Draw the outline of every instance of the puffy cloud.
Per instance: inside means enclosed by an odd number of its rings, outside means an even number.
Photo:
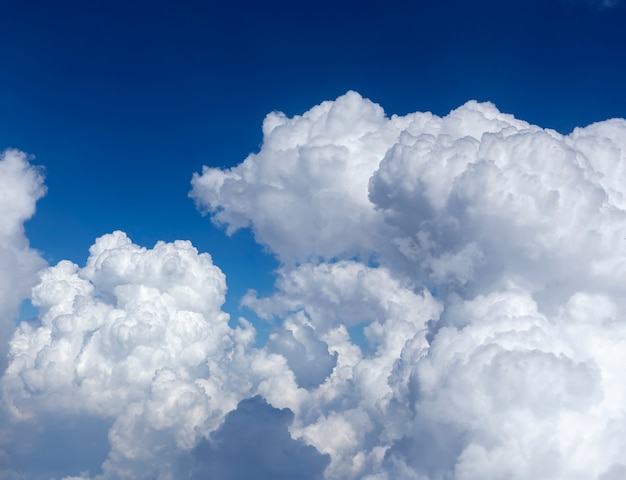
[[[192,195],[202,209],[212,213],[213,221],[226,225],[229,232],[250,224],[257,238],[288,264],[312,258],[330,259],[369,256],[420,283],[437,288],[440,295],[448,289],[471,296],[504,287],[509,281],[519,282],[542,297],[541,302],[562,302],[592,279],[598,290],[615,288],[615,279],[624,276],[624,232],[626,228],[622,193],[624,120],[612,120],[577,130],[567,137],[500,113],[493,105],[470,102],[442,118],[424,112],[386,119],[381,109],[352,91],[336,101],[324,103],[293,119],[271,113],[264,125],[264,142],[259,154],[250,155],[242,164],[229,170],[209,169],[194,177]],[[331,149],[341,146],[341,156]]]
[[[31,300],[39,310],[39,322],[21,324],[10,340],[10,363],[0,383],[4,408],[0,424],[0,463],[16,474],[38,479],[39,472],[23,467],[37,430],[43,439],[63,430],[73,440],[90,431],[109,442],[84,452],[87,459],[72,469],[48,463],[51,474],[68,478],[198,478],[209,475],[236,479],[254,469],[256,476],[346,479],[619,478],[626,466],[626,382],[620,370],[626,361],[625,298],[622,291],[626,273],[626,120],[614,119],[562,134],[523,122],[487,103],[469,102],[442,117],[426,113],[387,117],[380,107],[352,92],[291,119],[277,112],[266,117],[262,149],[231,170],[207,169],[193,177],[192,195],[199,208],[230,233],[245,227],[282,262],[273,293],[263,298],[251,290],[241,303],[274,327],[265,346],[254,347],[254,328],[243,318],[235,328],[222,308],[226,292],[226,279],[207,253],[198,253],[189,242],[157,243],[151,250],[135,245],[120,231],[97,239],[83,268],[66,261],[41,272]],[[85,419],[84,423],[63,422],[64,418]]]
[[[35,204],[45,193],[41,170],[31,165],[26,155],[18,150],[8,150],[0,154],[0,355],[0,373],[6,368],[7,342],[15,328],[14,320],[21,302],[28,297],[29,291],[36,280],[36,272],[46,264],[36,251],[32,250],[24,233],[24,223],[35,213]]]
[[[211,213],[213,221],[226,227],[229,234],[243,227],[251,226],[258,242],[268,246],[285,262],[302,261],[312,257],[330,257],[374,249],[374,227],[380,220],[368,199],[367,191],[362,188],[378,165],[389,144],[395,141],[406,120],[399,118],[397,122],[389,122],[380,106],[362,99],[357,93],[351,92],[334,102],[325,102],[302,115],[290,119],[278,111],[268,115],[263,124],[263,147],[258,154],[251,155],[239,166],[226,170],[205,167],[201,175],[193,175],[191,194],[201,211]]]
[[[122,231],[98,238],[83,269],[65,260],[41,272],[39,282],[33,289],[32,302],[40,311],[40,324],[22,323],[11,340],[10,364],[2,380],[3,401],[13,423],[22,420],[27,426],[41,423],[41,419],[70,415],[108,420],[109,458],[102,458],[104,478],[160,478],[174,470],[183,452],[189,452],[201,437],[219,426],[223,418],[252,387],[249,364],[254,331],[244,319],[236,329],[228,326],[229,316],[221,310],[226,290],[225,277],[206,253],[200,254],[189,242],[157,243],[152,250],[137,246]],[[80,472],[66,470],[66,475]]]
[[[283,262],[274,294],[264,299],[251,292],[243,301],[261,317],[281,319],[270,347],[285,357],[304,393],[290,396],[295,417],[291,432],[332,456],[327,478],[614,478],[623,469],[624,417],[621,411],[626,388],[619,371],[625,348],[623,283],[626,279],[625,120],[614,119],[577,129],[567,135],[535,126],[498,111],[493,104],[470,102],[442,117],[424,113],[388,117],[375,105],[351,91],[334,102],[326,102],[293,119],[274,113],[265,120],[262,150],[230,170],[206,169],[194,177],[192,194],[201,209],[230,232],[246,226]],[[336,363],[328,378],[316,384],[329,368],[310,333],[326,344]],[[302,382],[304,359],[323,358],[309,368],[316,381]],[[287,406],[276,391],[266,397],[273,406]],[[362,326],[366,343],[350,338]]]
[[[543,308],[555,307],[592,282],[594,290],[615,292],[624,271],[626,218],[622,190],[624,171],[623,141],[626,125],[623,120],[613,120],[578,129],[568,136],[534,126],[499,112],[493,105],[469,102],[443,118],[424,113],[388,118],[370,102],[351,92],[334,102],[327,102],[292,120],[275,113],[267,117],[261,151],[230,170],[206,169],[203,174],[194,176],[192,194],[203,209],[213,213],[213,221],[226,224],[229,232],[249,224],[258,238],[290,266],[292,260],[348,258],[352,256],[369,257],[420,284],[436,289],[441,297],[449,290],[469,297],[504,287],[512,281],[534,292]],[[303,187],[298,183],[309,177],[312,162],[318,167],[312,180]],[[345,148],[341,157],[327,149],[339,145]],[[316,157],[309,156],[310,147],[316,151]]]
[[[263,393],[271,404],[278,407],[288,407],[296,413],[292,432],[294,437],[305,439],[320,451],[331,455],[331,462],[325,473],[330,478],[357,478],[380,462],[396,425],[390,423],[388,413],[393,394],[392,386],[388,382],[407,342],[412,342],[425,348],[429,321],[438,318],[441,307],[428,292],[417,294],[383,268],[373,268],[355,261],[342,261],[331,264],[303,265],[293,270],[283,272],[277,284],[279,290],[273,297],[260,299],[251,293],[243,302],[262,316],[283,318],[282,327],[273,335],[282,336],[284,331],[294,331],[304,345],[313,341],[307,336],[314,332],[327,349],[321,357],[328,360],[328,353],[332,354],[334,367],[322,383],[317,383],[328,370],[326,364],[308,355],[303,358],[283,353],[301,388],[305,389],[294,401],[286,402],[278,392]],[[348,327],[362,327],[367,344],[358,346],[351,337]],[[298,374],[309,361],[308,374],[317,374],[317,382],[302,382]],[[272,350],[274,341],[271,337],[267,347]],[[303,330],[307,332],[306,336],[299,334]]]
[[[551,319],[540,313],[527,292],[507,291],[479,297],[456,306],[454,313],[466,321],[464,328],[443,327],[437,334],[426,352],[407,345],[391,380],[395,392],[394,413],[404,419],[405,432],[390,450],[388,458],[410,465],[414,470],[432,476],[447,474],[457,478],[595,478],[621,457],[618,445],[623,442],[624,417],[621,408],[625,392],[618,365],[624,355],[604,350],[624,341],[625,327],[614,318],[615,306],[603,298],[593,298],[582,294],[571,300],[559,315]],[[430,443],[430,460],[424,462],[418,452],[424,442]],[[590,304],[596,305],[596,316],[580,315]],[[452,437],[452,441],[441,442],[438,438],[442,433]]]
[[[620,174],[618,164],[623,161],[621,137],[626,130],[625,121],[614,121],[577,130],[568,137],[498,116],[494,106],[469,103],[444,118],[438,133],[419,131],[403,135],[382,162],[370,181],[370,199],[385,211],[386,219],[399,230],[392,240],[398,247],[400,258],[422,274],[424,281],[437,287],[473,295],[504,287],[509,282],[515,282],[536,293],[542,304],[561,303],[575,292],[593,283],[598,291],[615,290],[615,279],[623,277],[624,267],[626,219],[620,197],[610,177]],[[467,118],[467,127],[450,134],[445,125],[459,116]],[[483,119],[485,133],[475,138],[476,115]]]

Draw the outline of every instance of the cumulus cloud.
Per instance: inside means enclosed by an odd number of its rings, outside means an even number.
[[[201,254],[188,242],[158,243],[151,249],[136,246],[122,231],[100,237],[91,248],[87,265],[82,268],[66,260],[41,272],[39,282],[33,289],[32,302],[40,311],[40,324],[22,323],[10,341],[10,364],[2,380],[4,406],[12,422],[37,423],[43,418],[71,415],[108,421],[110,450],[105,458],[100,458],[105,478],[139,478],[158,477],[173,469],[179,460],[180,451],[189,452],[201,437],[219,426],[223,418],[251,388],[246,349],[253,343],[254,331],[245,320],[236,329],[228,326],[229,316],[220,309],[226,292],[225,277],[206,253]]]
[[[157,243],[151,250],[134,244],[122,231],[96,239],[85,267],[64,261],[41,272],[31,300],[39,310],[38,322],[21,324],[10,340],[9,365],[0,383],[3,404],[0,459],[15,474],[37,479],[38,472],[24,466],[36,430],[49,438],[62,430],[73,440],[90,431],[101,441],[84,452],[85,462],[48,468],[56,478],[184,478],[257,476],[271,478],[386,479],[619,478],[626,467],[626,382],[621,372],[626,359],[625,298],[622,287],[626,279],[626,120],[614,119],[577,129],[566,135],[519,120],[488,103],[468,102],[443,117],[424,112],[389,117],[375,104],[352,91],[291,119],[276,111],[265,118],[261,150],[230,170],[207,168],[193,177],[191,194],[200,210],[229,233],[245,227],[281,261],[273,294],[264,297],[250,290],[241,303],[273,326],[266,345],[255,347],[253,326],[241,317],[237,326],[222,309],[226,293],[226,279],[207,253],[199,253],[189,242]]]
[[[358,478],[379,463],[383,457],[388,443],[398,427],[388,415],[394,389],[388,380],[407,343],[423,348],[427,347],[426,336],[430,322],[440,315],[440,306],[429,292],[414,293],[405,283],[393,278],[386,268],[373,268],[355,261],[341,261],[333,264],[305,265],[283,274],[277,285],[279,290],[274,297],[260,299],[251,293],[244,302],[260,315],[283,318],[284,329],[297,330],[305,327],[316,334],[333,356],[335,365],[327,378],[320,385],[299,385],[299,395],[293,394],[286,400],[280,391],[260,389],[260,393],[273,405],[280,408],[289,408],[296,413],[291,430],[294,438],[302,438],[332,459],[325,472],[328,478]],[[359,346],[351,337],[349,327],[362,326],[367,344]],[[308,371],[316,372],[325,367],[322,362],[312,361]],[[288,365],[296,372],[301,366],[287,356]]]
[[[24,223],[34,214],[36,202],[45,194],[42,172],[36,167],[32,166],[24,153],[16,150],[7,150],[0,154],[0,273],[0,334],[0,373],[6,368],[7,342],[15,328],[14,320],[21,302],[28,297],[30,289],[36,280],[36,272],[46,264],[38,253],[29,247],[29,243],[24,233]]]
[[[623,331],[626,215],[624,191],[626,121],[617,118],[578,129],[567,135],[533,125],[502,113],[493,104],[469,102],[443,117],[425,113],[386,117],[379,107],[354,92],[291,119],[275,113],[266,118],[262,149],[231,170],[207,169],[192,179],[192,194],[200,208],[230,232],[246,226],[283,262],[275,294],[263,299],[249,293],[243,302],[261,316],[281,318],[278,336],[298,325],[309,326],[336,356],[336,366],[321,385],[310,384],[296,412],[292,433],[332,456],[326,475],[330,478],[589,478],[618,475],[624,463],[622,452],[624,419],[620,409],[626,390],[618,369],[624,344]],[[357,345],[350,337],[355,325],[363,325],[366,343]],[[320,413],[312,415],[307,402],[312,402]],[[300,186],[313,170],[313,181]]]

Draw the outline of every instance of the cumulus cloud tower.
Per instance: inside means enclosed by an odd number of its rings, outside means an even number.
[[[46,193],[41,170],[31,165],[25,153],[15,150],[7,150],[0,154],[0,273],[0,334],[0,373],[6,369],[7,342],[14,329],[14,319],[21,301],[29,296],[29,291],[36,280],[36,272],[46,264],[36,251],[32,250],[24,233],[24,223],[34,215],[36,202]]]
[[[566,135],[538,127],[500,112],[493,104],[470,101],[442,118],[427,112],[387,117],[378,106],[351,91],[334,102],[324,102],[300,116],[268,115],[261,150],[230,170],[206,169],[192,180],[192,194],[201,209],[230,232],[245,226],[283,262],[275,295],[263,299],[251,294],[245,301],[261,315],[278,315],[289,325],[301,324],[312,328],[336,355],[336,366],[326,382],[310,392],[315,396],[327,386],[350,408],[323,407],[321,416],[296,415],[301,435],[333,458],[325,475],[334,478],[371,475],[375,478],[571,478],[578,475],[588,478],[621,471],[624,418],[619,409],[626,393],[613,353],[623,351],[626,211],[624,201],[626,178],[626,120],[614,119],[577,129]],[[398,309],[410,296],[381,303],[382,310],[363,308],[373,297],[364,295],[345,296],[347,260],[385,272],[389,281],[415,293],[434,291],[437,309],[422,304],[421,320],[406,329],[411,309]],[[369,350],[353,343],[330,325],[350,326],[363,322]],[[321,434],[331,428],[349,435],[364,435],[368,442],[325,443]],[[375,376],[377,380],[349,393],[338,386]],[[338,382],[335,375],[349,362],[351,372]],[[293,223],[289,212],[293,204],[298,218],[311,223]],[[370,399],[384,415],[377,416],[364,399]]]

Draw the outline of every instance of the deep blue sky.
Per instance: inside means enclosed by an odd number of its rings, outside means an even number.
[[[525,120],[566,133],[576,126],[626,114],[626,7],[601,8],[601,1],[532,0],[525,2],[487,1],[348,1],[180,2],[151,0],[129,1],[54,1],[5,0],[0,3],[0,149],[13,146],[36,156],[35,162],[46,166],[48,192],[26,230],[31,242],[52,264],[66,258],[82,264],[95,237],[116,229],[125,230],[135,242],[150,247],[158,240],[190,239],[202,251],[209,251],[228,277],[234,301],[249,286],[263,288],[274,263],[254,247],[247,231],[228,239],[197,213],[188,195],[191,174],[206,166],[233,166],[259,147],[263,117],[272,110],[280,110],[290,115],[301,113],[323,100],[333,99],[351,88],[383,106],[388,114],[430,110],[441,115],[470,99],[491,100],[502,110]]]

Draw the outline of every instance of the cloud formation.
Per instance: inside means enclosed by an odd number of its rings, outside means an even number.
[[[293,119],[274,113],[265,120],[263,148],[231,170],[207,169],[194,177],[192,195],[203,210],[230,232],[249,225],[257,239],[284,261],[275,295],[260,300],[251,294],[244,302],[260,315],[275,314],[288,324],[298,318],[314,327],[322,339],[329,324],[349,326],[362,321],[374,352],[361,345],[355,351],[350,373],[340,383],[332,383],[353,343],[346,339],[342,350],[329,343],[330,351],[337,351],[337,364],[327,382],[343,397],[339,409],[329,405],[317,420],[296,409],[295,432],[332,457],[327,477],[418,478],[591,478],[620,471],[625,460],[622,453],[624,419],[620,409],[626,392],[617,366],[623,349],[626,211],[625,207],[626,121],[617,118],[578,129],[567,135],[535,126],[498,111],[494,104],[469,102],[443,117],[425,113],[386,117],[378,106],[351,91],[334,102],[326,102]],[[389,290],[358,285],[350,297],[343,292],[365,270],[369,276],[385,275]],[[436,296],[419,307],[410,307],[409,299],[430,292]],[[400,335],[399,322],[416,313],[421,319]],[[290,229],[293,204],[300,222]],[[371,305],[377,291],[384,309]],[[298,186],[314,170],[313,182]],[[393,343],[399,347],[385,352],[382,346]],[[346,441],[333,443],[331,432]],[[393,293],[406,291],[400,301]],[[342,390],[349,379],[352,391]],[[389,316],[392,305],[399,316]]]
[[[194,478],[217,478],[225,480],[251,478],[290,480],[296,478],[306,480],[321,479],[329,458],[321,455],[312,447],[291,438],[288,428],[293,419],[293,413],[286,409],[279,410],[271,407],[259,396],[240,401],[236,409],[228,414],[223,424],[212,436],[211,442],[203,441],[194,451],[194,455],[197,460],[197,466],[194,472]]]
[[[13,421],[36,422],[38,416],[74,415],[107,420],[111,423],[108,435],[111,449],[107,458],[101,458],[105,478],[145,478],[160,475],[178,461],[178,450],[189,451],[202,436],[217,428],[224,417],[251,388],[247,373],[249,359],[244,352],[253,340],[254,331],[245,321],[235,329],[228,326],[229,316],[220,309],[226,290],[225,277],[207,254],[200,254],[189,242],[159,243],[152,249],[136,246],[122,231],[100,237],[91,248],[87,265],[82,268],[66,260],[41,272],[39,282],[33,289],[32,302],[40,311],[40,324],[22,323],[11,340],[10,363],[2,381],[3,399]],[[157,457],[164,463],[154,465]]]
[[[374,251],[376,239],[371,237],[380,221],[363,187],[377,167],[389,144],[393,144],[403,127],[402,119],[388,122],[381,107],[371,102],[363,102],[358,94],[350,93],[334,102],[325,102],[302,115],[290,118],[279,112],[269,113],[263,124],[263,147],[259,153],[250,156],[240,165],[228,171],[205,167],[201,175],[194,174],[192,196],[201,211],[210,213],[214,222],[225,227],[228,234],[251,225],[257,241],[268,246],[283,262],[304,261],[312,257],[328,258],[364,251]]]
[[[0,372],[4,372],[7,365],[6,358],[8,347],[7,342],[15,328],[14,320],[21,302],[28,297],[30,289],[36,280],[36,272],[46,264],[37,252],[29,248],[29,243],[24,233],[24,222],[31,218],[35,211],[36,203],[46,192],[41,171],[30,164],[25,153],[15,150],[8,150],[0,153],[0,273],[0,334]]]
[[[396,479],[619,478],[626,469],[626,383],[620,370],[626,361],[625,283],[626,269],[626,120],[613,119],[561,134],[503,114],[493,104],[470,102],[441,117],[426,112],[387,117],[381,107],[352,91],[291,119],[276,111],[265,118],[261,150],[230,170],[207,168],[193,177],[191,194],[199,208],[230,233],[245,227],[281,261],[273,294],[263,297],[250,290],[241,303],[274,327],[265,346],[254,347],[255,327],[242,318],[236,326],[223,310],[227,280],[208,254],[199,252],[188,242],[158,243],[151,249],[139,247],[120,231],[97,239],[84,267],[65,262],[41,271],[31,299],[39,311],[39,321],[20,325],[10,341],[10,364],[0,383],[7,441],[0,445],[8,471],[38,476],[24,465],[29,433],[39,428],[52,436],[62,418],[79,418],[109,444],[84,453],[89,461],[48,470],[58,478],[238,478],[253,467],[260,478]],[[83,434],[79,426],[63,423],[71,439]]]

